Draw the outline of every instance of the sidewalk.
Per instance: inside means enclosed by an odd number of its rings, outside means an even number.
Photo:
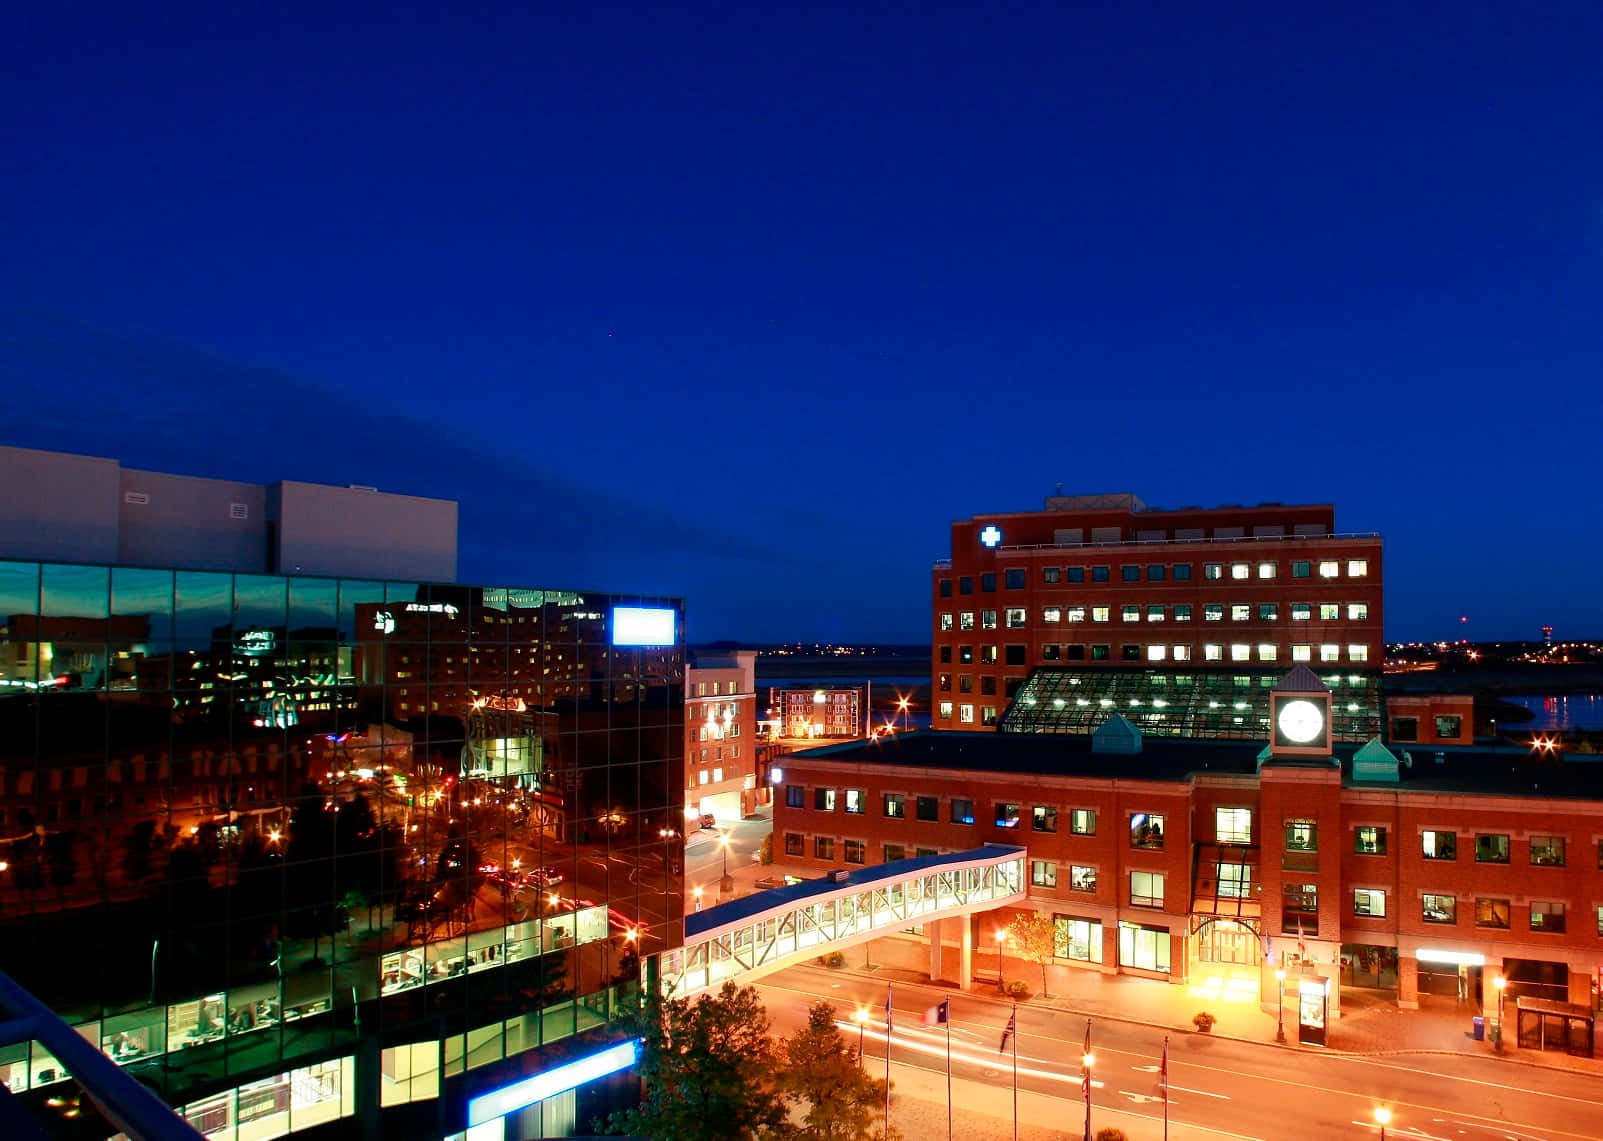
[[[1005,978],[1025,980],[1033,993],[1026,1005],[1046,1007],[1072,1014],[1174,1028],[1177,1033],[1197,1034],[1191,1017],[1203,1009],[1216,1016],[1212,1034],[1283,1049],[1320,1049],[1298,1045],[1294,996],[1289,997],[1284,1011],[1287,1045],[1276,1047],[1276,1002],[1232,1001],[1224,974],[1180,984],[1056,965],[1047,968],[1049,996],[1040,995],[1041,967],[1009,956],[1004,962]],[[1489,1040],[1476,1041],[1471,1034],[1471,1017],[1479,1011],[1447,999],[1424,996],[1419,1011],[1402,1011],[1386,992],[1349,989],[1342,991],[1342,1015],[1329,1023],[1326,1049],[1334,1052],[1371,1055],[1434,1054],[1497,1057],[1517,1064],[1536,1065],[1603,1076],[1603,1059],[1574,1057],[1562,1052],[1518,1049],[1510,1036],[1501,1056]],[[923,942],[891,936],[870,943],[875,968],[869,972],[853,954],[843,970],[876,978],[929,984],[928,950]],[[976,952],[974,995],[995,998],[995,953]]]

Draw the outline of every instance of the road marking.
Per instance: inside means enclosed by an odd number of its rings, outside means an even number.
[[[1494,1128],[1477,1123],[1448,1118],[1432,1118],[1433,1123],[1439,1124],[1446,1123],[1458,1125],[1469,1125],[1474,1128],[1486,1130],[1499,1136],[1499,1141],[1548,1141],[1548,1139],[1526,1134],[1522,1137],[1517,1137],[1502,1126]]]

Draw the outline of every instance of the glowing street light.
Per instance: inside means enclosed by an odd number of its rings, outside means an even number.
[[[906,733],[910,699],[904,696],[898,698],[898,709],[902,717],[902,731]]]
[[[1277,1031],[1276,1042],[1282,1044],[1286,1042],[1283,1020],[1284,994],[1285,988],[1286,971],[1282,968],[1275,971],[1278,991],[1277,1012]]]
[[[1391,1119],[1391,1112],[1386,1107],[1376,1107],[1373,1112],[1373,1116],[1380,1129],[1380,1141],[1385,1141],[1386,1130],[1385,1128]]]
[[[860,1071],[864,1066],[864,1030],[869,1017],[869,1010],[859,1005],[853,1015],[859,1030],[859,1047],[858,1056]]]
[[[727,895],[733,893],[733,880],[728,871],[727,859],[730,842],[730,835],[726,832],[720,835],[719,842],[722,860],[722,873],[720,883],[720,894]]]

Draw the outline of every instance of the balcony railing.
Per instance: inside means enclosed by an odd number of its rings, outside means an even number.
[[[1346,532],[1333,534],[1211,537],[1184,539],[1149,539],[1089,540],[1067,543],[1047,543],[1008,545],[995,548],[996,553],[1094,548],[1114,548],[1127,547],[1150,548],[1221,544],[1246,544],[1328,542],[1381,539],[1379,532]],[[951,558],[934,560],[934,569],[951,569]]]

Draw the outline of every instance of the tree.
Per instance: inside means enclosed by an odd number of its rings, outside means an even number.
[[[778,1076],[780,1090],[791,1100],[808,1108],[795,1135],[807,1141],[852,1141],[876,1135],[885,1095],[885,1081],[871,1078],[865,1072],[855,1050],[847,1044],[838,1027],[832,1004],[821,1000],[810,1008],[808,1024],[782,1045],[783,1067]]]
[[[1099,1129],[1095,1135],[1095,1141],[1127,1141],[1126,1135],[1122,1130],[1108,1126],[1107,1128]]]
[[[1050,917],[1034,913],[1026,913],[1013,918],[1007,929],[1008,938],[1014,950],[1021,958],[1039,965],[1041,970],[1043,997],[1048,997],[1047,967],[1053,963],[1055,956],[1055,924]]]
[[[770,1024],[753,987],[736,987],[731,981],[715,996],[704,995],[694,999],[649,997],[631,1030],[644,1040],[636,1070],[646,1086],[640,1106],[613,1114],[603,1123],[606,1131],[650,1137],[659,1141],[742,1141],[783,1136],[787,1126],[783,1098],[770,1082],[776,1055],[768,1033]]]

